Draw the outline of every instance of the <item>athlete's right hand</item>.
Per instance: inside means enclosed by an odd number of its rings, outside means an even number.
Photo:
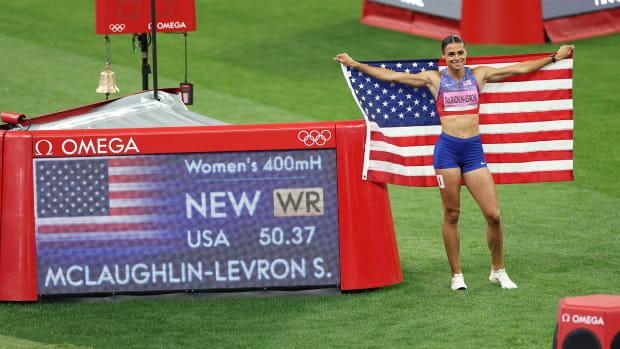
[[[345,53],[342,53],[333,58],[338,62],[350,67],[358,63],[352,59],[349,55]]]

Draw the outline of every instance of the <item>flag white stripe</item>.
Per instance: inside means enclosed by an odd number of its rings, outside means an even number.
[[[167,173],[171,170],[169,166],[109,166],[108,171],[109,175],[115,175],[138,174],[148,174]]]
[[[110,192],[123,191],[140,191],[157,190],[161,189],[164,182],[144,182],[140,183],[136,182],[131,182],[127,183],[110,183],[109,188]]]
[[[507,82],[486,83],[482,90],[483,93],[505,93],[528,92],[535,91],[572,89],[572,79],[556,79],[552,80],[541,80],[529,81]]]
[[[483,144],[483,151],[488,154],[503,153],[525,153],[543,151],[573,150],[573,140],[554,140],[552,141],[543,141],[533,142],[513,143]],[[404,157],[427,156],[433,156],[434,145],[416,146],[411,146],[405,147],[397,146],[381,141],[371,141],[371,146],[374,151],[381,151]]]
[[[488,163],[489,170],[493,173],[505,173],[528,172],[541,172],[550,171],[573,170],[573,160],[555,160],[551,161],[535,161],[523,163]]]
[[[147,198],[149,199],[110,199],[110,208],[133,207],[143,207],[150,206],[148,207],[157,206],[166,206],[171,204],[175,200],[167,199]]]
[[[554,121],[533,122],[517,123],[491,124],[480,124],[480,134],[503,134],[516,133],[539,132],[551,131],[568,130],[573,130],[574,124],[574,120],[558,120]]]
[[[397,137],[418,136],[439,135],[441,132],[441,125],[418,126],[398,127],[385,127],[381,128],[374,122],[369,122],[370,127],[371,131],[375,132],[379,132],[389,137]]]
[[[371,140],[370,144],[373,151],[381,151],[405,157],[420,156],[424,156],[433,155],[434,145],[418,146],[413,146],[405,147],[397,146],[381,141],[373,141]]]
[[[562,100],[534,101],[535,102],[515,102],[493,103],[480,104],[480,114],[492,114],[515,113],[537,112],[544,111],[567,110],[573,110],[573,103],[572,99],[564,99]]]
[[[491,173],[514,173],[518,172],[522,173],[573,170],[573,160],[556,160],[554,161],[536,161],[524,163],[503,163],[487,164]],[[372,170],[384,172],[405,176],[435,176],[435,171],[433,166],[420,166],[410,167],[383,161],[375,160],[370,160]]]
[[[407,176],[434,176],[435,172],[433,166],[405,166],[389,162],[382,161],[376,160],[369,160],[370,164],[369,168],[376,171],[387,172],[400,175]]]
[[[148,223],[152,222],[154,223],[178,220],[178,215],[166,215],[159,214],[155,215],[129,215],[107,216],[93,216],[71,217],[61,217],[39,218],[37,220],[37,226],[54,225],[90,224],[112,224],[135,223]]]
[[[486,144],[483,144],[483,150],[485,154],[506,153],[524,153],[544,151],[573,150],[573,140],[554,140],[552,141],[542,141],[534,142],[512,143]]]

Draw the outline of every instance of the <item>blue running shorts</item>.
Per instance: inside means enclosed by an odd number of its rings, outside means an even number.
[[[463,174],[480,168],[487,167],[486,161],[484,155],[480,135],[471,138],[463,139],[451,136],[442,132],[434,148],[433,163],[434,169],[440,169],[461,168]]]

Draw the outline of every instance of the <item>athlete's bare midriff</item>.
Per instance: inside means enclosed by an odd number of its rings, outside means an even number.
[[[479,134],[479,118],[478,114],[466,114],[464,115],[450,115],[442,116],[440,119],[442,127],[442,132],[454,137],[461,138],[470,138],[475,136]]]

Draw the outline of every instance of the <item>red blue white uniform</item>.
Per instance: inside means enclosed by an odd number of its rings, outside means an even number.
[[[443,70],[441,74],[441,80],[438,92],[436,106],[440,116],[453,115],[474,114],[478,114],[479,110],[479,102],[480,90],[477,82],[472,72],[469,68],[465,67],[465,75],[462,80],[457,80],[451,77],[448,73],[448,69]]]
[[[447,69],[442,71],[440,85],[438,92],[436,104],[440,117],[451,115],[456,115],[479,114],[479,102],[480,90],[476,80],[471,70],[466,67],[464,79],[456,80],[450,76]],[[481,168],[487,167],[481,142],[480,135],[465,139],[458,138],[441,132],[440,137],[435,145],[433,159],[433,165],[435,169],[440,169],[461,168],[462,174],[471,171]]]

